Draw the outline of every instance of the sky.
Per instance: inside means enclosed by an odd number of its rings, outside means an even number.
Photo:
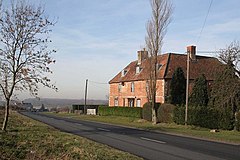
[[[46,14],[51,19],[57,21],[56,25],[52,28],[52,32],[49,36],[53,42],[49,46],[49,48],[57,50],[57,53],[52,55],[56,60],[56,63],[50,66],[54,73],[50,77],[52,81],[59,89],[58,93],[45,87],[41,87],[39,94],[39,98],[50,98],[83,99],[85,90],[85,80],[89,79],[88,88],[88,99],[101,99],[105,100],[109,91],[109,87],[108,82],[129,63],[137,59],[137,51],[145,47],[146,23],[151,17],[151,9],[149,0],[52,0],[29,0],[29,2],[38,5],[44,5]],[[240,40],[240,4],[239,0],[211,0],[193,0],[172,0],[174,10],[172,16],[172,21],[168,27],[167,33],[164,39],[162,53],[185,53],[187,45],[197,45],[197,51],[199,55],[216,56],[216,53],[200,53],[200,51],[215,51],[224,48],[234,40]],[[16,93],[20,100],[31,97],[27,92]],[[9,6],[5,0],[4,7]],[[211,6],[208,16],[207,15],[210,4]],[[206,18],[205,26],[203,25]]]

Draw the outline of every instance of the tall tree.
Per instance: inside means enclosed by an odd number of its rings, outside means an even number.
[[[165,35],[167,30],[167,26],[168,26],[171,20],[172,10],[172,4],[170,0],[151,0],[152,16],[151,20],[149,20],[146,27],[147,33],[145,40],[147,49],[149,54],[149,58],[148,63],[149,61],[149,65],[148,71],[149,69],[148,90],[149,100],[151,104],[152,108],[152,121],[155,125],[157,122],[157,107],[156,102],[157,80],[157,72],[158,64],[157,55],[161,53],[161,49],[163,44],[163,39]]]
[[[221,113],[223,114],[223,118],[227,119],[231,119],[230,124],[227,125],[234,126],[234,119],[236,118],[235,115],[240,108],[240,78],[237,76],[234,68],[228,65],[226,65],[224,70],[221,72],[217,74],[217,77],[212,86],[210,97],[210,101],[209,105],[217,109]],[[225,112],[229,112],[226,115]],[[221,121],[223,120],[225,119],[221,119]],[[231,126],[230,128],[227,129],[231,129]]]
[[[52,73],[49,67],[50,64],[55,62],[51,56],[54,50],[49,50],[48,47],[49,42],[50,42],[48,33],[52,31],[48,28],[55,24],[49,20],[47,16],[44,15],[44,9],[40,6],[37,7],[33,5],[28,4],[24,1],[12,1],[11,7],[8,9],[2,9],[1,17],[0,22],[0,46],[2,47],[0,51],[0,74],[1,72],[0,88],[3,93],[4,97],[6,101],[5,110],[5,115],[2,130],[6,130],[8,119],[9,113],[9,109],[10,101],[13,95],[15,90],[23,91],[24,90],[28,90],[32,95],[36,96],[39,89],[38,85],[41,84],[45,86],[56,90],[57,89],[54,85],[50,83],[50,79],[47,77],[48,73]]]
[[[180,105],[185,103],[186,95],[186,78],[184,77],[184,73],[181,67],[178,67],[174,72],[171,80],[170,87],[170,103],[173,104],[178,104]]]
[[[235,69],[236,74],[240,77],[240,68],[239,64],[240,58],[240,46],[239,41],[234,41],[224,49],[220,49],[220,52],[218,58],[224,63]]]
[[[205,75],[201,75],[200,77],[196,79],[193,87],[192,92],[189,98],[190,105],[191,104],[197,106],[207,106],[209,98],[208,91],[208,85]]]
[[[236,114],[237,112],[240,108],[240,74],[239,70],[240,50],[240,46],[238,41],[233,41],[230,45],[225,48],[227,49],[221,49],[218,58],[224,63],[225,63],[224,69],[219,73],[217,73],[217,75],[216,79],[213,84],[210,96],[210,105],[218,109],[223,112],[228,111],[230,111],[231,117],[229,118],[233,120],[231,122],[232,124],[230,125],[234,126],[234,119],[236,118]]]

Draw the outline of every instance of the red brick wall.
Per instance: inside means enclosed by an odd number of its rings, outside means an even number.
[[[133,82],[124,82],[124,83],[121,87],[121,91],[119,91],[119,83],[114,83],[110,84],[109,102],[109,106],[114,106],[115,97],[118,101],[118,106],[128,106],[129,104],[128,105],[129,98],[135,99],[134,100],[134,104],[135,108],[137,105],[137,101],[139,98],[140,102],[140,107],[141,107],[148,101],[147,97],[146,86],[146,81],[134,81],[134,92],[131,92],[131,83]],[[164,103],[164,80],[158,80],[157,83],[157,90],[156,101],[162,103]]]

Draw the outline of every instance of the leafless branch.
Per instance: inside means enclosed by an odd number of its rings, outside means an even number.
[[[173,10],[171,1],[167,0],[151,0],[152,16],[151,20],[149,20],[146,27],[147,31],[147,36],[146,34],[145,40],[147,48],[149,55],[148,61],[149,65],[148,64],[149,76],[148,83],[149,87],[148,90],[149,100],[151,100],[152,108],[152,114],[153,112],[152,119],[153,123],[156,123],[157,119],[156,114],[156,105],[157,77],[157,73],[158,55],[160,54],[163,43],[163,39],[167,31],[167,27],[171,21],[171,17],[172,13]]]

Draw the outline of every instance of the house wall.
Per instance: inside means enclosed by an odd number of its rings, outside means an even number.
[[[109,106],[131,106],[130,101],[133,101],[133,106],[136,107],[139,105],[139,107],[143,107],[144,104],[148,101],[146,89],[147,85],[146,81],[134,81],[134,91],[131,91],[131,88],[132,82],[130,82],[114,83],[110,84],[109,103]],[[164,91],[165,81],[163,80],[158,80],[157,83],[157,88],[156,101],[160,103],[164,103]],[[139,103],[140,101],[140,105]]]

